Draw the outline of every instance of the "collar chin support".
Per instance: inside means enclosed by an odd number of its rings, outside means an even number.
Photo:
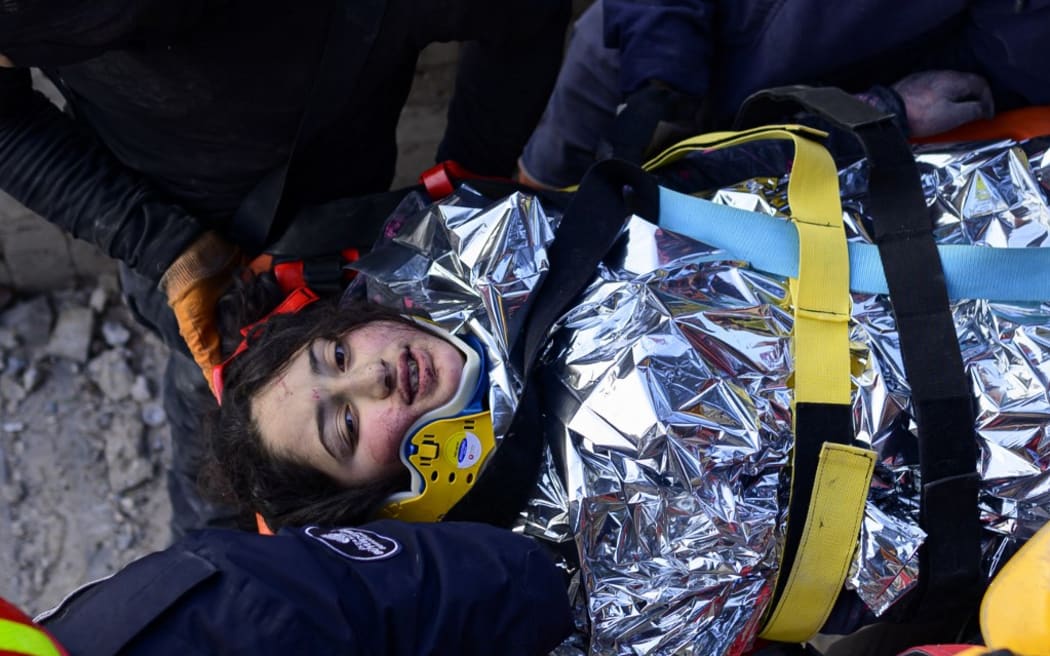
[[[473,337],[463,340],[432,324],[420,322],[425,329],[440,336],[458,349],[465,357],[459,388],[447,403],[425,414],[407,431],[401,446],[401,459],[411,474],[411,483],[408,491],[392,495],[380,513],[383,517],[415,522],[438,522],[469,490],[477,479],[483,465],[496,446],[490,411],[487,407],[488,377],[483,345]]]

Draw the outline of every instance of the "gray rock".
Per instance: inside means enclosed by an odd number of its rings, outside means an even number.
[[[76,306],[64,308],[59,316],[46,348],[46,353],[81,363],[87,362],[94,321],[94,314],[89,308]]]
[[[46,297],[38,296],[31,299],[17,304],[4,312],[0,318],[0,325],[9,328],[29,346],[42,346],[47,342],[54,316],[51,306]]]
[[[128,415],[119,414],[114,416],[105,436],[104,455],[108,470],[108,478],[111,490],[120,493],[137,487],[152,477],[152,467],[144,453],[143,435],[144,427],[138,419]]]
[[[4,371],[12,376],[17,376],[25,367],[27,363],[24,358],[12,354],[7,357],[5,362]]]
[[[104,311],[108,301],[108,291],[100,285],[93,290],[89,299],[89,307],[95,312],[99,314]]]
[[[120,550],[126,550],[134,545],[136,541],[136,537],[132,526],[123,523],[118,530],[116,537],[116,547]]]
[[[137,375],[131,389],[131,395],[132,399],[140,403],[146,402],[152,399],[152,394],[148,379],[142,375]]]
[[[19,346],[19,340],[16,334],[11,328],[4,326],[0,326],[0,348],[10,350]]]
[[[87,364],[87,372],[92,381],[96,384],[107,399],[114,401],[119,401],[129,397],[135,380],[135,375],[129,366],[123,351],[116,349],[104,351],[94,358]]]
[[[41,371],[38,367],[31,365],[22,373],[21,384],[27,394],[33,392],[38,386],[43,379],[43,375]]]
[[[9,504],[15,504],[21,502],[26,496],[27,492],[25,484],[19,481],[0,485],[0,499]]]
[[[118,506],[121,512],[125,515],[130,517],[135,515],[135,503],[133,499],[125,496],[126,497],[119,497]]]
[[[4,373],[0,378],[0,397],[17,407],[17,404],[25,399],[27,395],[24,388],[8,373]]]
[[[118,322],[114,321],[105,321],[102,326],[103,337],[106,343],[112,347],[122,346],[126,344],[130,338],[130,331],[124,326]]]
[[[162,425],[166,422],[166,413],[162,406],[156,403],[149,403],[142,406],[141,417],[143,422],[150,427],[158,427]]]

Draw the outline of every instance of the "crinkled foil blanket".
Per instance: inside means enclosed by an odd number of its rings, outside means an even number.
[[[556,450],[564,449],[564,477],[550,457],[524,521],[524,531],[553,540],[576,539],[591,653],[733,653],[752,642],[772,592],[786,518],[786,468],[791,447],[791,306],[786,280],[747,268],[721,251],[632,218],[616,256],[608,258],[575,308],[561,321],[544,359],[555,388]],[[498,434],[505,429],[521,386],[518,374],[506,366],[521,316],[542,279],[555,222],[532,196],[514,195],[493,205],[466,188],[437,204],[408,200],[389,221],[385,244],[359,264],[370,298],[409,311],[423,311],[449,329],[470,331],[482,338],[495,362],[491,400]],[[976,395],[986,570],[992,572],[1047,520],[1050,509],[1050,396],[1050,298],[1046,304],[1004,304],[977,300],[952,303],[962,354]],[[880,455],[848,584],[874,613],[881,614],[915,584],[918,574],[917,551],[924,537],[917,521],[919,489],[915,425],[888,297],[854,294],[851,327],[854,391],[852,408],[857,437]],[[939,242],[994,247],[1047,247],[1050,240],[1050,158],[1042,141],[921,150],[916,153]],[[747,210],[787,216],[786,179],[753,179],[708,195],[712,200]],[[863,161],[840,172],[844,217],[852,240],[870,241],[865,224],[866,167]]]

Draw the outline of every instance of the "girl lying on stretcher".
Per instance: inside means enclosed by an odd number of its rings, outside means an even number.
[[[634,219],[548,338],[539,371],[529,379],[543,389],[547,458],[520,524],[526,533],[550,540],[576,542],[593,652],[733,654],[757,635],[777,582],[784,541],[793,429],[791,293],[784,277],[747,268],[718,249]],[[221,368],[222,406],[212,419],[212,487],[223,500],[260,513],[270,526],[361,521],[377,514],[431,512],[430,497],[481,474],[474,464],[489,455],[489,435],[502,448],[522,387],[521,372],[514,370],[522,317],[550,291],[538,283],[546,267],[553,223],[535,200],[518,194],[487,207],[466,189],[438,204],[396,213],[388,239],[355,266],[362,272],[342,300],[293,301],[248,331],[248,348],[239,349],[239,333],[226,347],[241,351]],[[914,428],[889,299],[879,294],[853,294],[850,327],[854,391],[852,407],[855,438],[879,454],[855,554],[830,630],[846,632],[887,612],[915,585],[922,534],[915,513],[919,497]],[[1001,438],[1030,434],[1033,408],[1047,392],[1029,373],[1050,323],[1048,308],[966,301],[952,307],[961,317],[959,333],[989,433],[979,433],[986,571],[995,571],[1015,546],[1036,532],[1049,505],[1042,491],[1050,443]],[[1026,169],[1046,151],[1000,146],[967,158],[967,176]],[[285,295],[265,282],[243,291],[236,326],[257,321]],[[774,209],[782,187],[749,184],[728,190],[723,199]],[[1035,188],[1031,194],[1014,194],[1017,216],[1048,216],[1045,195]],[[961,202],[955,229],[982,219]],[[929,162],[950,169],[958,159],[942,154]],[[967,187],[946,175],[944,194]],[[1015,235],[1029,245],[1034,222]],[[1001,185],[1030,186],[1030,179],[1019,176]],[[1022,375],[1029,385],[1006,384]]]

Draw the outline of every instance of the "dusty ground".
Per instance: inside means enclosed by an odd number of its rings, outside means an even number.
[[[164,489],[164,463],[170,451],[166,419],[158,399],[158,383],[166,354],[163,345],[139,329],[122,304],[113,277],[106,277],[95,286],[17,299],[0,315],[0,349],[2,353],[0,433],[0,566],[0,595],[33,612],[51,606],[80,583],[103,576],[139,555],[165,546],[169,540],[170,509]]]
[[[108,574],[139,556],[168,545],[170,510],[166,496],[164,470],[170,455],[170,437],[158,394],[166,351],[159,341],[141,330],[122,305],[114,278],[106,276],[73,289],[27,297],[0,290],[0,595],[32,613],[49,608],[80,584]],[[411,183],[430,164],[445,121],[444,114],[453,77],[456,46],[432,46],[424,54],[399,130],[400,155],[395,186]]]

